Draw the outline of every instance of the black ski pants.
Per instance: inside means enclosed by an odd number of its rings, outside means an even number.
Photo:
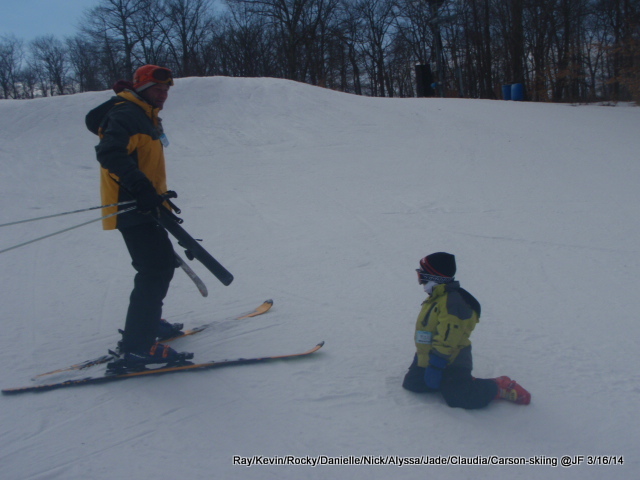
[[[485,407],[498,395],[498,385],[491,379],[479,379],[472,377],[470,368],[450,366],[444,370],[439,392],[440,391],[448,406],[467,409],[476,409]],[[427,387],[424,378],[425,368],[417,366],[417,357],[415,357],[403,381],[403,388],[418,393],[438,392]]]
[[[154,223],[145,223],[134,226],[120,229],[122,235],[131,257],[133,266],[136,272],[124,329],[122,348],[124,352],[141,350],[148,351],[155,342],[162,313],[163,302],[174,274],[177,263],[173,246],[165,229]]]

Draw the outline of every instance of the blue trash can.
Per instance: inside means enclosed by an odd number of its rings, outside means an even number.
[[[508,84],[510,85],[503,85],[502,87],[502,91],[503,99],[506,100],[511,100],[512,93],[512,85]]]
[[[524,85],[521,83],[516,83],[511,86],[511,100],[518,101],[523,101],[524,99]]]

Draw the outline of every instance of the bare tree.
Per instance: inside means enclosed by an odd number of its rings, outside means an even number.
[[[101,47],[108,56],[108,63],[114,70],[111,76],[115,78],[131,78],[134,70],[134,50],[140,39],[135,34],[135,25],[137,20],[151,11],[150,0],[100,0],[99,5],[88,11],[85,16],[84,29],[96,41],[102,43]]]
[[[4,36],[0,38],[0,87],[2,90],[2,98],[19,98],[19,72],[24,58],[23,43],[14,36]]]
[[[388,81],[386,62],[392,41],[391,30],[395,23],[395,5],[393,0],[357,0],[354,9],[360,20],[360,47],[368,61],[368,66],[372,95],[377,96],[393,96],[393,91]]]
[[[38,81],[38,75],[34,66],[29,64],[21,70],[19,75],[21,87],[21,98],[31,99],[35,98],[36,94],[37,87]]]
[[[343,12],[341,23],[342,35],[342,39],[346,45],[346,58],[349,66],[345,66],[345,70],[349,70],[351,73],[353,88],[352,92],[358,95],[363,95],[362,78],[363,55],[358,47],[360,42],[360,20],[359,16],[352,7],[348,0],[343,0],[341,11]]]
[[[330,67],[333,63],[333,54],[337,53],[335,49],[335,39],[340,36],[339,25],[339,0],[314,0],[304,12],[304,21],[307,33],[304,44],[304,71],[308,73],[307,81],[314,85],[326,86],[329,81],[329,77],[333,75]]]
[[[166,0],[164,4],[165,21],[163,23],[163,31],[168,41],[168,47],[174,62],[177,67],[177,76],[184,76],[201,75],[205,70],[201,60],[201,52],[205,45],[210,42],[214,28],[214,18],[211,14],[211,0]]]
[[[132,16],[131,29],[132,36],[136,39],[135,46],[132,52],[134,66],[146,64],[156,64],[169,65],[171,56],[169,54],[169,41],[165,34],[162,24],[166,17],[164,13],[163,4],[162,0],[146,0],[146,7]],[[174,69],[176,64],[171,64]]]
[[[323,10],[316,7],[321,0],[227,0],[229,4],[240,3],[244,4],[247,12],[251,15],[263,16],[269,22],[265,25],[274,31],[273,39],[277,44],[277,48],[282,58],[285,71],[284,76],[289,79],[303,81],[305,77],[304,61],[305,47],[309,44],[309,40],[315,35],[318,14]]]
[[[100,75],[101,67],[98,47],[81,35],[77,35],[66,40],[66,46],[68,50],[69,60],[73,74],[73,80],[81,92],[101,90],[107,86],[100,79]]]
[[[43,84],[43,92],[49,90],[49,94],[53,96],[56,90],[58,95],[62,95],[71,88],[68,82],[68,75],[69,67],[67,50],[62,42],[53,35],[48,35],[36,38],[31,44],[32,56],[42,77],[46,77],[46,84]]]
[[[267,19],[263,16],[254,14],[249,10],[247,2],[229,2],[229,15],[223,20],[223,28],[218,40],[221,68],[221,73],[230,76],[245,76],[249,77],[266,76],[278,76],[278,71],[274,59],[275,55],[272,41],[273,31],[267,27]]]
[[[398,35],[404,40],[412,51],[414,59],[417,63],[426,64],[433,58],[432,54],[433,46],[433,33],[431,27],[431,23],[433,19],[429,3],[425,1],[403,0],[399,0],[397,4],[398,8],[398,13],[396,17]]]

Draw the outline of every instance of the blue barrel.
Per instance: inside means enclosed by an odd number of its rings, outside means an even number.
[[[521,83],[516,83],[511,86],[511,100],[518,101],[523,101],[524,99],[524,85]]]
[[[512,87],[509,83],[509,85],[503,85],[502,88],[502,95],[504,100],[511,100],[511,93]]]

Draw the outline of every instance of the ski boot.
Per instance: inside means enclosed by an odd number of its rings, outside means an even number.
[[[169,323],[166,319],[161,319],[158,327],[157,334],[157,341],[160,342],[185,334],[182,330],[184,325],[181,323]]]
[[[158,326],[156,338],[157,343],[180,336],[184,334],[182,330],[184,325],[181,323],[169,323],[166,319],[161,319]],[[122,340],[118,341],[116,350],[109,350],[109,353],[117,357],[121,356],[123,352],[122,344]],[[124,336],[124,330],[120,329],[117,331]]]
[[[194,353],[184,352],[178,352],[167,345],[156,343],[148,350],[140,350],[121,353],[121,357],[107,365],[107,375],[127,373],[147,370],[147,365],[161,364],[165,367],[168,367],[193,364],[188,361],[194,357]]]
[[[522,405],[528,405],[531,400],[531,394],[515,381],[506,376],[503,376],[492,379],[498,386],[498,393],[495,399],[503,399]]]

